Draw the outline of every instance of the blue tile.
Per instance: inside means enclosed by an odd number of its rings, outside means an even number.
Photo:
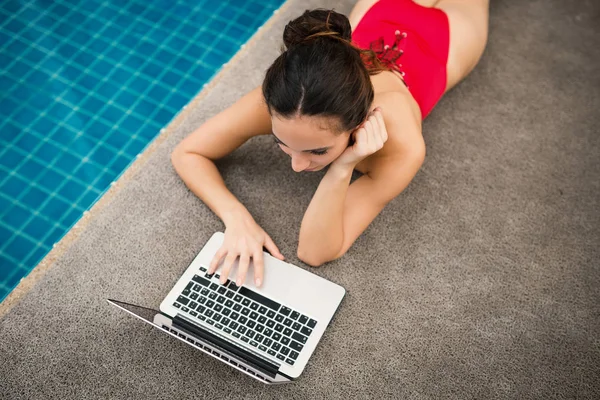
[[[8,209],[11,203],[8,199],[2,196],[0,196],[0,216],[2,216]],[[6,240],[6,238],[3,238],[1,234],[0,235],[0,243],[4,243]]]
[[[187,104],[189,100],[188,96],[186,96],[180,95],[176,93],[172,93],[172,94],[167,103],[172,109],[179,110],[185,105]]]
[[[37,241],[42,241],[49,231],[50,232],[54,227],[54,224],[50,222],[43,218],[35,216],[23,229],[23,232],[29,236],[33,239]]]
[[[48,191],[53,192],[59,187],[66,178],[62,175],[53,170],[47,169],[38,179],[39,185],[47,189]]]
[[[8,117],[15,112],[15,110],[19,108],[21,106],[9,98],[3,98],[1,99],[0,100],[0,115],[7,117]]]
[[[62,153],[60,149],[49,142],[47,142],[41,145],[36,151],[34,155],[37,159],[48,164],[59,154]]]
[[[59,102],[55,102],[53,106],[49,109],[47,114],[51,116],[55,119],[59,121],[64,119],[73,111],[72,107],[69,106]]]
[[[111,47],[107,49],[106,55],[107,57],[112,59],[116,61],[119,61],[124,60],[128,53],[117,47]]]
[[[4,24],[2,28],[14,35],[18,35],[21,31],[25,29],[26,25],[22,22],[17,19],[13,19],[8,22],[8,23]]]
[[[79,164],[81,159],[87,156],[91,153],[93,149],[96,145],[96,142],[90,138],[84,135],[83,135],[76,138],[69,146],[69,150],[76,156],[74,162],[73,168],[69,170],[69,172],[73,171],[78,164]]]
[[[70,209],[70,205],[61,200],[56,197],[51,197],[44,207],[40,211],[41,214],[49,218],[51,221],[56,222],[60,221],[65,213]]]
[[[53,141],[59,144],[66,146],[75,138],[75,132],[69,129],[65,126],[58,125],[55,129],[49,136]]]
[[[150,90],[147,95],[151,97],[151,98],[156,99],[161,101],[167,97],[170,93],[170,91],[161,86],[157,85],[156,83]]]
[[[163,70],[163,67],[160,66],[155,63],[149,62],[142,68],[141,72],[152,79],[156,79],[160,74]]]
[[[121,90],[115,98],[115,102],[126,110],[131,108],[135,102],[139,100],[139,95],[135,95],[125,90]],[[143,93],[151,84],[144,79],[139,78],[134,81],[145,84],[145,88],[139,87],[139,94]],[[132,84],[131,88],[134,89],[134,87]]]
[[[9,11],[12,14],[16,14],[22,8],[22,4],[17,0],[13,0],[9,1],[6,1],[2,3],[0,3],[0,7],[5,10]]]
[[[21,260],[25,258],[33,248],[35,245],[34,243],[26,239],[20,235],[16,235],[12,241],[7,245],[4,251],[9,257],[16,258],[17,260]]]
[[[25,135],[21,135],[19,139],[15,142],[15,145],[19,148],[28,153],[32,152],[40,143],[40,139],[35,136],[31,135],[23,134]]]
[[[0,144],[3,140],[8,143],[13,142],[16,138],[22,132],[22,128],[19,127],[14,124],[10,123],[10,121],[8,121],[3,124],[5,125],[0,126]]]
[[[90,163],[85,163],[78,168],[73,175],[76,178],[84,182],[89,183],[93,182],[96,176],[98,176],[102,171],[102,169]]]
[[[45,166],[38,162],[32,159],[29,159],[19,168],[18,173],[23,177],[33,182],[44,170]]]
[[[58,226],[53,230],[50,233],[44,240],[44,244],[48,246],[53,246],[54,244],[59,242],[61,238],[65,235],[66,231],[66,229],[62,227]]]
[[[24,158],[24,156],[17,152],[13,150],[9,149],[9,150],[3,153],[0,157],[0,164],[10,170],[14,169]]]
[[[54,129],[56,128],[57,124],[53,121],[48,118],[46,118],[42,117],[35,121],[32,127],[31,128],[32,131],[41,135],[46,136]]]
[[[114,156],[114,152],[104,146],[100,145],[92,152],[89,158],[100,165],[106,165],[112,160]]]
[[[71,227],[80,219],[82,215],[82,211],[79,210],[75,208],[72,208],[65,216],[61,222],[62,224],[63,225],[70,228]]]
[[[44,201],[45,201],[48,196],[46,193],[36,187],[32,187],[20,200],[22,204],[30,209],[35,209],[39,208]]]
[[[105,105],[107,103],[93,96],[88,96],[83,102],[80,106],[83,110],[87,111],[93,114],[97,114]]]
[[[0,191],[9,197],[15,199],[19,197],[24,190],[28,187],[28,183],[22,179],[16,176],[12,176],[6,180],[0,187]]]
[[[86,189],[80,184],[70,179],[59,189],[58,194],[66,200],[70,201],[71,203],[75,204],[79,198],[83,194]]]
[[[165,126],[174,116],[173,112],[169,111],[164,108],[162,108],[155,114],[155,119],[160,126]]]
[[[74,62],[82,66],[83,67],[88,67],[95,61],[96,61],[97,57],[91,54],[84,51],[79,51],[75,57],[73,59]]]
[[[31,266],[35,266],[39,264],[48,253],[50,249],[49,247],[47,248],[44,246],[37,246],[26,261],[26,264]]]
[[[134,133],[138,131],[145,123],[144,121],[132,115],[130,115],[126,117],[120,122],[120,127],[124,129],[129,132]]]
[[[79,164],[81,160],[80,157],[76,157],[66,152],[61,154],[55,162],[53,167],[60,169],[65,172],[69,173],[74,170]]]
[[[119,86],[117,86],[110,82],[103,82],[96,88],[96,93],[102,96],[107,99],[112,99],[119,90]]]
[[[4,244],[5,243],[12,237],[12,230],[9,230],[7,227],[0,225],[0,243]],[[2,276],[0,276],[0,281],[4,280],[3,279]],[[0,201],[2,201],[2,198],[0,198]],[[1,270],[0,273],[1,274]]]
[[[80,200],[79,202],[79,206],[88,209],[90,209],[101,196],[101,194],[97,193],[92,190],[91,190],[87,192],[86,192]]]
[[[128,144],[125,149],[125,152],[133,158],[133,157],[137,156],[144,147],[145,145],[144,143],[138,140],[131,140]]]
[[[37,118],[40,111],[31,109],[28,107],[23,107],[14,112],[12,116],[12,120],[17,122],[24,126],[28,126],[31,122]]]
[[[98,176],[96,181],[93,184],[95,188],[101,191],[105,191],[114,180],[115,176],[115,174],[111,172],[107,173],[105,173]]]
[[[8,211],[2,218],[2,222],[19,230],[31,216],[32,212],[19,205],[15,204]]]

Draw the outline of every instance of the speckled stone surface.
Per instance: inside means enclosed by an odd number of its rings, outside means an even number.
[[[299,381],[288,386],[268,387],[137,321],[105,303],[109,297],[156,307],[211,234],[224,227],[215,215],[187,189],[170,165],[169,152],[187,133],[257,85],[279,49],[283,25],[308,7],[332,7],[349,13],[352,1],[290,1],[282,9],[166,132],[149,151],[89,215],[70,245],[36,281],[27,283],[0,321],[0,397],[10,399],[151,399],[155,398],[342,399],[592,399],[600,397],[600,157],[600,17],[597,1],[492,1],[489,45],[480,64],[468,78],[445,97],[423,125],[428,151],[425,165],[405,192],[389,204],[343,258],[312,271],[344,286],[348,294]],[[323,173],[293,173],[286,158],[267,136],[251,140],[219,164],[227,184],[272,236],[288,260],[309,269],[295,257],[300,220]]]

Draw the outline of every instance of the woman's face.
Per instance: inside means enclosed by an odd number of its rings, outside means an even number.
[[[335,133],[332,128],[337,125],[335,119],[316,116],[303,116],[286,120],[274,113],[272,117],[272,132],[280,148],[291,157],[291,165],[293,170],[297,172],[306,171],[314,172],[322,169],[339,157],[348,146],[349,142],[350,131],[341,134]]]

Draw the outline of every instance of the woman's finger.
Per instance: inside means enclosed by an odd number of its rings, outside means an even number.
[[[237,275],[236,280],[236,284],[237,286],[241,286],[245,283],[246,276],[248,269],[249,263],[247,263],[243,265],[239,264],[239,266]]]
[[[239,275],[239,271],[242,270],[247,270],[249,266],[250,256],[246,253],[242,253],[244,254],[240,254],[238,266],[238,277]],[[229,271],[227,271],[227,276],[223,277],[223,273],[221,276],[221,282],[223,285],[226,281],[229,274]]]
[[[263,281],[264,271],[264,262],[262,249],[253,254],[253,258],[254,272],[255,284],[258,288],[262,283]]]
[[[281,260],[284,260],[285,257],[284,257],[268,234],[265,234],[265,243],[264,245],[270,253]]]
[[[238,257],[238,254],[234,252],[230,251],[225,258],[225,259],[221,273],[221,275],[223,275],[227,276],[233,264]]]
[[[215,254],[211,262],[208,270],[208,274],[213,274],[214,272],[217,268],[219,263],[223,257],[227,252],[227,248],[223,245]]]

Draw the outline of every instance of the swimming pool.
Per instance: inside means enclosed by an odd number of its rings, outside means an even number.
[[[156,0],[147,2],[136,0],[126,2],[89,0],[30,1],[0,0],[0,302],[27,275],[123,172],[173,118],[202,88],[284,1],[282,0],[198,0],[193,2]]]

